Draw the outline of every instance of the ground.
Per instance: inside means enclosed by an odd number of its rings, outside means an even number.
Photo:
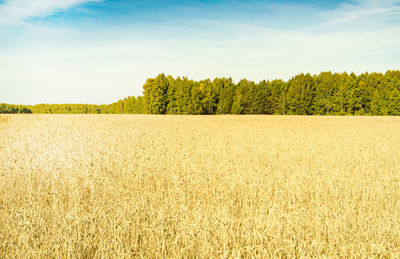
[[[12,258],[25,257],[144,257],[149,258],[174,257],[278,257],[341,256],[347,257],[376,256],[400,257],[400,117],[208,116],[95,115],[10,115],[0,121],[0,257]]]

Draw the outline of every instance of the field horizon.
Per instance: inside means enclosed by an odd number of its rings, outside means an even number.
[[[400,258],[400,0],[189,0],[0,0],[0,259],[41,258]]]
[[[0,103],[0,113],[68,114],[169,114],[200,115],[243,114],[316,115],[383,115],[396,116],[400,115],[400,70],[389,70],[384,73],[370,73],[366,72],[359,75],[354,74],[325,72],[313,75],[300,73],[287,81],[279,79],[271,80],[262,80],[258,83],[244,78],[235,83],[231,77],[225,78],[206,79],[198,81],[179,76],[175,78],[170,75],[160,74],[153,78],[148,78],[143,86],[143,96],[130,96],[107,105],[80,104],[48,104],[26,105],[13,105]]]

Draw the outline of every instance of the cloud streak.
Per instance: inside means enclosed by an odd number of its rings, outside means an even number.
[[[336,5],[331,9],[299,4],[265,4],[265,9],[271,10],[266,15],[261,12],[254,14],[258,2],[247,3],[246,12],[234,5],[229,9],[214,5],[215,14],[227,10],[222,16],[210,15],[209,6],[191,17],[180,15],[182,7],[167,8],[162,19],[152,22],[146,22],[156,17],[153,10],[147,11],[133,5],[129,9],[116,7],[115,2],[104,1],[100,6],[102,16],[97,13],[99,7],[87,7],[89,11],[83,15],[78,14],[79,24],[71,23],[66,19],[57,24],[58,16],[38,22],[32,21],[20,26],[9,26],[10,33],[2,38],[0,29],[0,77],[2,81],[0,88],[1,102],[33,104],[47,102],[109,103],[129,95],[141,94],[144,81],[162,72],[176,76],[187,76],[196,80],[224,76],[231,77],[236,81],[244,77],[254,81],[279,78],[287,79],[298,73],[316,73],[329,70],[333,72],[383,72],[388,69],[400,69],[400,22],[398,16],[400,0],[381,1],[365,0]],[[28,17],[44,16],[88,1],[66,0],[46,2],[46,7],[36,7],[12,20],[22,21]],[[114,9],[122,9],[130,16],[119,18]],[[100,19],[84,19],[87,13],[99,15]],[[107,17],[114,17],[113,23],[107,23]],[[141,12],[143,19],[134,15]],[[292,21],[300,21],[295,27]]]
[[[101,0],[6,0],[0,4],[0,25],[11,24],[19,23],[24,21],[25,19],[33,17],[41,17],[45,16],[50,15],[58,11],[67,9],[74,6],[87,2],[99,1]]]
[[[331,17],[330,23],[335,24],[341,24],[359,20],[368,17],[377,17],[397,15],[400,14],[400,0],[357,0],[352,2],[342,4],[338,9],[328,12],[329,17]]]

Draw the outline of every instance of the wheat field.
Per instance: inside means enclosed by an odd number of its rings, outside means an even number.
[[[0,121],[0,258],[179,258],[362,257],[399,258],[400,253],[400,118],[394,117],[215,116],[86,115],[10,115]]]

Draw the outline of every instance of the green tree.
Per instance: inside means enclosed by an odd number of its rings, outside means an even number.
[[[314,113],[313,106],[313,102],[315,94],[314,80],[310,74],[300,74],[289,80],[288,87],[287,98],[288,112],[291,114],[310,115]]]
[[[165,114],[167,109],[167,96],[168,88],[169,84],[167,79],[164,74],[159,74],[156,78],[152,79],[148,79],[145,85],[143,86],[144,90],[144,100],[147,111],[152,114]]]

